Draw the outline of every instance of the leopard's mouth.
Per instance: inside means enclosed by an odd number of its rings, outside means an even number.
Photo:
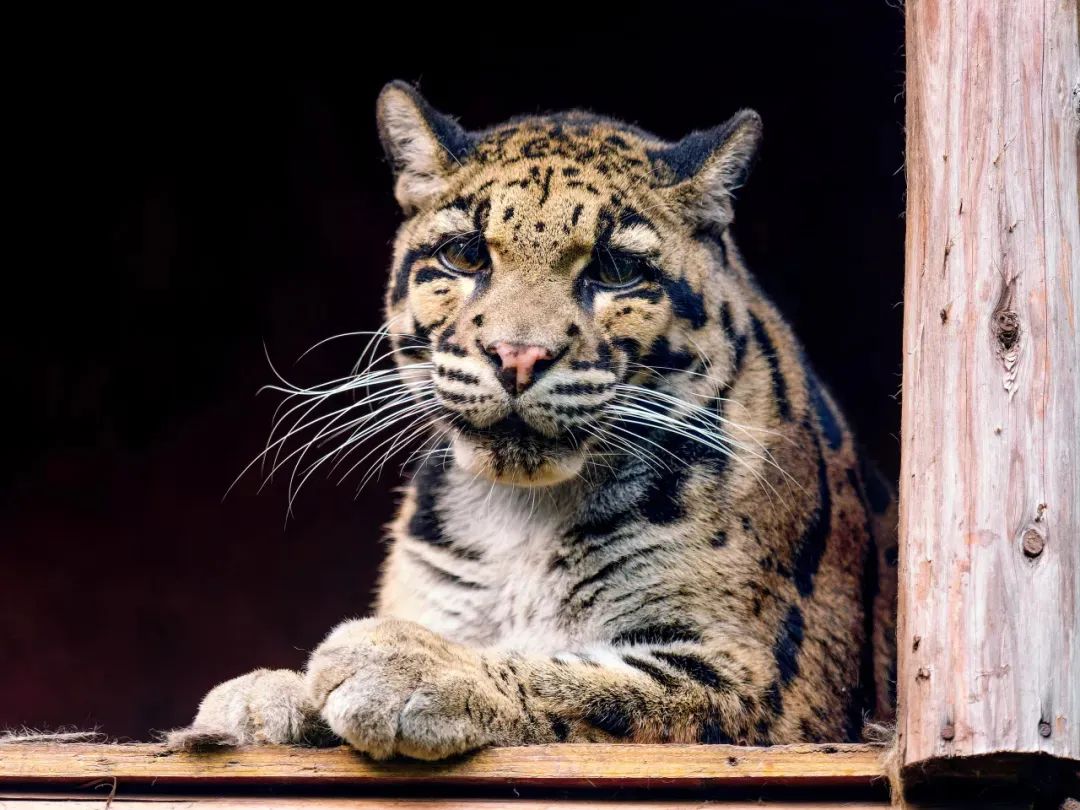
[[[576,476],[584,464],[584,449],[586,434],[579,437],[568,430],[556,436],[549,436],[533,427],[517,413],[512,413],[489,425],[480,428],[466,423],[457,425],[453,445],[455,458],[466,469],[494,481],[522,486],[548,486]]]

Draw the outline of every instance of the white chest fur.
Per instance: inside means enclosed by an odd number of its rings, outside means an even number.
[[[384,584],[383,611],[419,622],[455,640],[545,654],[558,653],[582,638],[582,629],[571,623],[560,608],[570,585],[566,570],[554,563],[574,514],[577,494],[570,489],[523,489],[476,480],[462,473],[450,473],[439,506],[439,521],[447,542],[469,554],[453,556],[409,540],[399,541],[391,556]],[[460,583],[436,580],[416,558],[420,555],[476,587],[462,587]]]

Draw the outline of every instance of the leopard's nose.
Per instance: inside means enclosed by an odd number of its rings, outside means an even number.
[[[497,375],[502,385],[511,396],[520,395],[540,377],[552,364],[553,353],[546,347],[539,345],[497,341],[487,346],[485,350],[495,364],[498,370]]]

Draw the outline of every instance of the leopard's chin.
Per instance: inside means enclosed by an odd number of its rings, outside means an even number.
[[[512,416],[486,429],[458,429],[453,441],[453,451],[456,463],[466,471],[497,483],[526,487],[544,487],[556,485],[577,476],[585,465],[585,457],[578,447],[565,441],[547,437],[530,428],[519,418]]]

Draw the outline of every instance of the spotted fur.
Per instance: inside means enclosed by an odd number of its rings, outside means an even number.
[[[788,324],[759,290],[741,259],[731,234],[734,193],[744,180],[760,136],[760,119],[750,110],[674,144],[617,121],[579,112],[521,118],[482,132],[468,132],[404,84],[394,83],[378,99],[378,121],[406,219],[398,232],[386,299],[387,321],[399,365],[433,386],[429,424],[435,450],[417,467],[394,524],[374,618],[347,622],[330,634],[300,677],[246,676],[212,691],[192,729],[173,734],[177,747],[207,741],[296,741],[320,718],[335,734],[374,756],[444,757],[485,745],[596,740],[761,744],[858,739],[865,718],[888,719],[893,701],[896,517],[890,488],[863,459],[834,400],[815,375]],[[504,389],[488,347],[498,340],[547,347],[551,360],[517,397]],[[438,255],[454,240],[471,240],[490,258],[480,273],[455,272]],[[619,256],[641,271],[637,283],[614,289],[598,282],[588,268]],[[256,683],[276,684],[290,710],[266,697]]]

